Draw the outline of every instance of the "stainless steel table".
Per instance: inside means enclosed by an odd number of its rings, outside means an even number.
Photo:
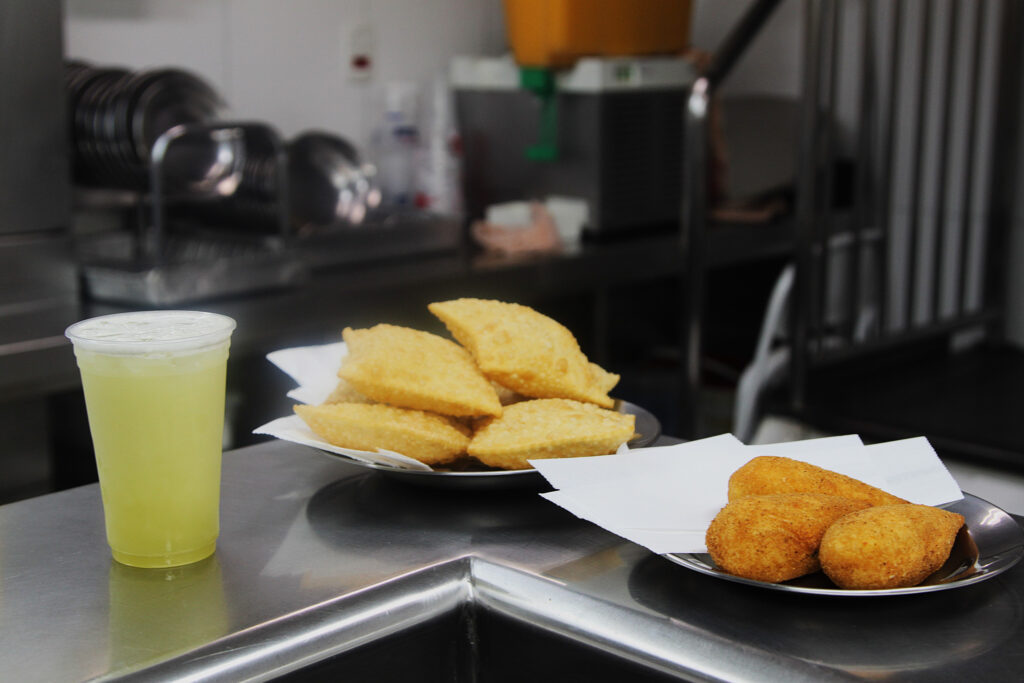
[[[599,680],[848,680],[852,679],[1017,681],[1024,675],[1024,565],[984,583],[958,590],[898,597],[857,599],[778,593],[722,581],[686,570],[574,517],[529,491],[471,493],[417,488],[290,443],[271,442],[225,454],[221,536],[218,552],[206,561],[174,570],[136,570],[113,563],[105,546],[99,488],[91,485],[0,507],[0,679],[15,681],[62,681],[100,678],[221,680],[312,679],[329,674],[349,680],[515,680],[530,668],[555,674],[559,666],[604,671]]]

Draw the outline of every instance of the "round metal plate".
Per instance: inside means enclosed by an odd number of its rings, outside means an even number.
[[[402,469],[380,464],[365,462],[326,451],[320,451],[332,458],[338,458],[359,466],[372,469],[389,478],[420,486],[445,489],[476,490],[540,489],[546,482],[537,470],[473,470],[455,471],[437,470],[433,471]],[[661,435],[660,423],[654,415],[645,409],[632,403],[616,399],[615,411],[636,415],[635,437],[628,444],[631,449],[648,447],[654,444]]]
[[[852,590],[838,588],[821,572],[782,583],[769,583],[730,575],[718,569],[708,554],[674,553],[662,555],[672,562],[707,575],[726,580],[779,591],[850,597],[902,595],[946,590],[972,585],[996,576],[1015,565],[1024,555],[1024,531],[1009,514],[992,504],[975,496],[965,493],[964,499],[940,507],[964,515],[966,525],[960,530],[948,560],[943,566],[919,585],[904,588],[869,590]]]

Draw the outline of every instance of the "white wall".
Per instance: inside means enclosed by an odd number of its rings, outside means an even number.
[[[500,0],[180,0],[65,0],[65,55],[97,63],[141,68],[172,65],[192,70],[210,81],[231,106],[227,117],[265,121],[275,125],[287,137],[306,129],[324,129],[350,137],[356,144],[364,144],[375,115],[378,85],[390,81],[426,82],[442,72],[454,54],[500,54],[506,46]],[[352,80],[349,65],[354,31],[369,27],[375,61],[371,80]]]
[[[765,27],[723,85],[722,94],[765,94],[797,96],[800,90],[802,43],[802,13],[803,3],[797,0],[786,0],[779,5]],[[693,46],[708,51],[714,51],[746,9],[752,4],[750,0],[696,0],[692,37]]]
[[[455,54],[497,55],[507,50],[501,0],[207,0],[66,0],[65,40],[67,57],[135,68],[176,65],[192,70],[209,80],[231,105],[227,116],[267,121],[277,126],[286,137],[313,127],[334,131],[364,144],[376,117],[381,84],[391,81],[427,82],[442,71]],[[799,91],[800,2],[783,2],[767,29],[728,81],[726,91],[795,94]],[[697,0],[692,38],[696,47],[714,50],[750,0]],[[375,63],[371,80],[353,81],[348,67],[353,34],[362,27],[370,27]]]

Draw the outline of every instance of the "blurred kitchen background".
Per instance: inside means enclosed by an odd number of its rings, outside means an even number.
[[[624,377],[615,394],[653,410],[667,433],[689,438],[731,430],[761,443],[846,429],[879,439],[922,434],[930,437],[965,489],[1024,513],[1024,437],[1015,414],[1024,368],[1017,356],[1024,339],[1021,138],[1016,132],[1022,54],[1006,35],[1021,19],[1014,3],[907,0],[898,3],[719,0],[637,2],[623,24],[636,20],[635,53],[562,55],[551,64],[528,64],[512,49],[516,4],[536,12],[519,47],[543,33],[535,18],[565,6],[571,34],[583,35],[596,20],[572,0],[547,4],[496,0],[8,0],[0,9],[0,425],[4,433],[0,503],[88,482],[95,478],[81,394],[64,327],[81,317],[144,307],[198,307],[233,315],[239,322],[229,375],[227,448],[253,443],[252,428],[289,410],[288,383],[263,358],[277,347],[336,341],[342,327],[391,322],[440,331],[424,303],[457,296],[495,297],[530,304],[570,326],[588,355]],[[868,173],[892,149],[891,170],[879,173],[889,209],[932,221],[933,229],[885,240],[886,276],[874,288],[912,298],[867,316],[879,336],[911,327],[941,368],[953,368],[949,354],[996,349],[997,359],[966,372],[968,384],[927,385],[932,365],[904,382],[957,413],[951,420],[913,397],[883,405],[888,417],[919,412],[933,419],[885,427],[876,414],[841,420],[809,420],[804,382],[816,360],[804,337],[827,329],[829,320],[786,315],[813,288],[809,274],[786,280],[822,252],[808,224],[842,224],[831,212],[870,224],[858,211]],[[684,109],[701,75],[715,88],[706,111],[686,130]],[[819,130],[827,169],[819,176],[806,174],[809,121]],[[878,253],[855,242],[853,265],[832,265],[831,273],[871,270]],[[824,105],[805,107],[810,62],[819,65],[813,89]],[[966,169],[961,189],[950,192],[944,168]],[[844,393],[850,375],[827,376],[834,393]],[[876,292],[868,279],[847,282],[847,290]],[[606,19],[626,3],[597,0]],[[959,233],[933,227],[966,215]],[[878,364],[906,362],[887,346]],[[948,259],[939,248],[955,242],[964,247]],[[686,145],[694,139],[708,143],[700,156]],[[917,244],[940,255],[918,258]],[[708,189],[695,206],[693,186]],[[868,395],[853,408],[881,403]]]
[[[364,146],[379,122],[381,93],[390,83],[429,87],[434,79],[448,75],[454,56],[496,57],[509,53],[502,0],[390,0],[384,3],[359,0],[274,2],[270,0],[144,0],[135,3],[112,0],[65,0],[65,51],[68,58],[133,68],[173,65],[199,74],[218,90],[229,106],[226,117],[271,121],[286,138],[308,129],[331,130]],[[800,3],[783,3],[743,63],[731,77],[725,92],[797,96],[800,88]],[[722,0],[697,3],[693,11],[692,43],[713,50],[749,4],[744,0]],[[352,62],[361,55],[371,61],[365,72]]]

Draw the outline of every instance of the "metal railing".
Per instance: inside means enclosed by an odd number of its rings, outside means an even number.
[[[756,0],[736,24],[695,80],[687,99],[684,111],[683,160],[683,186],[681,214],[681,235],[687,255],[682,283],[682,328],[680,332],[683,359],[681,401],[680,435],[694,438],[700,435],[700,362],[705,269],[705,235],[708,213],[707,209],[709,124],[713,97],[782,0]]]
[[[1006,236],[1016,168],[1019,100],[1021,3],[1014,0],[805,0],[804,70],[797,194],[797,259],[795,295],[791,325],[793,401],[798,411],[803,405],[811,366],[981,325],[998,335],[1003,305]],[[840,92],[858,97],[847,156],[855,166],[851,206],[837,210],[832,195],[839,152],[837,103]],[[867,311],[873,323],[865,336],[862,323]]]

